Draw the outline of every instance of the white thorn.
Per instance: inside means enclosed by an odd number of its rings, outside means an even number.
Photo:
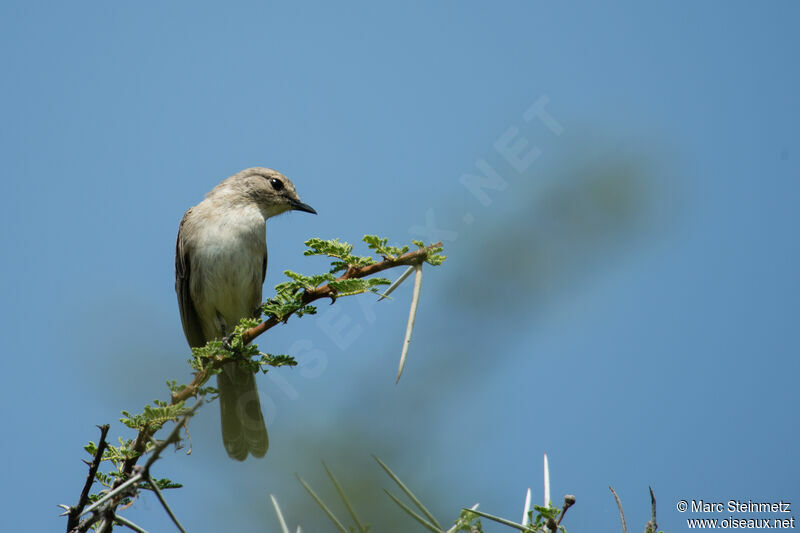
[[[407,279],[414,269],[414,266],[409,266],[387,289],[381,296],[378,301],[382,300],[389,296],[401,283]]]
[[[543,466],[544,464],[544,506],[549,508],[550,502],[550,483],[549,464],[547,455],[545,452]]]
[[[521,523],[523,525],[528,525],[528,514],[530,510],[531,498],[531,490],[532,489],[528,488],[526,494],[524,506],[523,515]]]
[[[420,263],[414,267],[416,269],[415,276],[415,282],[413,292],[411,305],[409,313],[409,317],[404,340],[401,353],[396,382],[398,382],[402,374],[410,345],[416,315],[419,302],[419,298],[421,290],[422,276],[422,265]]]
[[[276,499],[273,494],[270,494],[270,497],[280,524],[281,530],[282,533],[290,533],[280,509],[279,505]]]
[[[449,530],[448,529],[446,533],[453,533],[457,530],[455,529],[458,525],[458,523],[455,523]],[[475,510],[479,507],[479,503],[475,503],[471,508],[471,510]]]

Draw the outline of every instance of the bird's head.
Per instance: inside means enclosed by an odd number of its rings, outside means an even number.
[[[243,170],[221,183],[219,187],[224,187],[241,196],[243,200],[256,203],[266,219],[291,210],[296,210],[316,214],[315,210],[310,206],[301,202],[293,184],[287,177],[275,170],[262,167],[254,167]]]

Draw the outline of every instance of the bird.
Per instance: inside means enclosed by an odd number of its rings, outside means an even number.
[[[277,170],[261,167],[253,167],[241,171],[224,180],[211,190],[201,202],[187,210],[181,220],[177,237],[175,263],[175,287],[184,334],[190,347],[201,347],[211,340],[226,338],[242,318],[260,316],[262,290],[267,266],[266,219],[294,210],[317,214],[314,209],[301,201],[292,182]],[[234,362],[227,362],[217,376],[223,444],[227,453],[234,460],[243,461],[250,455],[259,459],[267,453],[269,441],[253,372]]]

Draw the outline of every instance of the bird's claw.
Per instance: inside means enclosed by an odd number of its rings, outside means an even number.
[[[226,350],[231,352],[235,351],[234,350],[232,346],[231,343],[233,336],[233,334],[232,334],[222,338],[222,347]]]

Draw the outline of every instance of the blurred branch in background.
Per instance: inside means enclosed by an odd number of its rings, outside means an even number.
[[[435,319],[436,336],[416,346],[414,389],[420,393],[404,395],[402,402],[383,403],[378,411],[365,413],[364,405],[374,405],[375,398],[385,396],[383,382],[374,378],[374,366],[367,366],[351,379],[358,383],[340,409],[349,414],[336,424],[340,430],[321,443],[314,436],[315,429],[296,425],[292,439],[304,447],[297,452],[308,461],[325,456],[335,459],[342,472],[350,475],[350,503],[369,512],[368,519],[393,516],[389,505],[376,498],[374,488],[381,480],[361,465],[361,452],[376,452],[390,464],[419,464],[415,458],[429,456],[422,450],[409,450],[406,441],[388,432],[392,420],[408,420],[408,413],[426,413],[421,417],[413,417],[412,442],[424,447],[441,431],[441,421],[454,411],[464,411],[460,404],[464,394],[481,385],[475,382],[478,364],[481,384],[490,379],[495,369],[509,363],[510,353],[496,348],[513,339],[519,339],[521,323],[529,335],[554,309],[611,270],[640,247],[652,242],[657,229],[664,224],[664,204],[653,166],[643,157],[621,154],[616,150],[592,146],[567,146],[551,171],[525,174],[505,192],[496,192],[495,202],[452,242],[446,242],[450,257],[456,257],[438,297],[440,309]],[[452,484],[479,488],[481,475],[466,468],[458,479],[435,481],[427,468],[407,469],[408,482],[424,488],[429,509],[451,509]],[[461,205],[454,193],[449,202],[436,208],[436,218],[443,227],[454,227],[464,211],[474,207]],[[287,515],[312,520],[311,502],[297,494],[283,506]],[[381,524],[382,531],[406,531],[400,524]],[[466,439],[477,426],[450,437]],[[382,347],[369,346],[371,351],[392,351],[393,345]],[[352,435],[359,435],[360,446],[353,450]]]
[[[478,502],[470,509],[462,509],[459,516],[453,523],[452,527],[445,529],[423,503],[389,467],[378,458],[374,457],[384,471],[395,483],[410,501],[410,506],[385,488],[384,491],[393,502],[425,530],[435,533],[454,533],[458,532],[483,533],[483,528],[480,519],[482,517],[526,533],[554,533],[558,531],[566,533],[566,528],[560,524],[567,511],[575,502],[575,496],[565,495],[562,508],[555,508],[549,503],[543,506],[534,506],[534,510],[526,511],[525,521],[521,524],[477,510]],[[310,486],[307,482],[298,476],[298,480],[339,532],[344,533],[368,533],[371,526],[362,522],[358,517],[352,503],[341,485],[328,466],[323,461],[323,466],[355,525],[348,528],[333,512],[330,505],[324,502]],[[271,496],[272,502],[283,533],[289,532],[277,501]],[[393,527],[408,529],[403,524],[395,523]],[[546,475],[544,483],[549,484],[549,479]]]
[[[537,176],[524,176],[515,194],[516,200],[507,213],[493,213],[486,223],[470,228],[469,243],[462,250],[461,265],[470,265],[470,271],[457,267],[450,278],[447,293],[457,307],[483,315],[502,310],[525,310],[529,315],[538,312],[560,295],[562,290],[577,283],[629,249],[648,228],[653,183],[639,163],[611,155],[594,160],[573,164],[547,180]],[[462,287],[475,271],[492,273],[492,283],[472,284],[467,292]]]

